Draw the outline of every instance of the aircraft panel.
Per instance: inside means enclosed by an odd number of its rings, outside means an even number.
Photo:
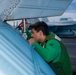
[[[25,18],[29,18],[44,17],[51,16],[55,16],[63,14],[63,13],[67,8],[71,2],[73,0],[12,0],[14,1],[10,0],[2,0],[4,1],[0,0],[0,6],[1,4],[0,10],[1,8],[0,15],[0,19],[3,20],[19,19]]]
[[[19,34],[12,28],[7,24],[1,21],[0,22],[0,75],[55,75],[55,74],[51,68],[51,67],[48,66],[48,65],[39,55],[27,41]]]
[[[25,2],[22,0],[18,5],[16,9],[15,10],[14,9],[12,13],[8,18],[10,17],[11,19],[13,16],[14,19],[23,18],[28,18],[41,17],[53,16],[60,15],[64,12],[69,4],[70,4],[71,0],[44,0],[46,1],[40,0],[35,0],[29,1],[31,0],[26,0],[26,2]],[[20,15],[17,15],[18,14]]]
[[[12,11],[16,6],[20,0],[0,0],[0,20],[5,20],[7,17]]]

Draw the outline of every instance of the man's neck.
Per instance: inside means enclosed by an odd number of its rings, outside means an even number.
[[[46,37],[47,36],[42,36],[41,41],[41,43],[43,43]]]

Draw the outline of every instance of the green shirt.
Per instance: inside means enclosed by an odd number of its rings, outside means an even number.
[[[40,44],[36,42],[32,44],[37,52],[41,55],[39,56],[43,56],[41,57],[47,62],[51,62],[49,61],[55,60],[52,62],[57,62],[60,58],[61,49],[60,46],[59,42],[56,40],[49,40],[45,45],[45,47],[40,45]]]

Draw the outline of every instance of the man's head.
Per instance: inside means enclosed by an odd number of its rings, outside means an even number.
[[[37,22],[34,24],[30,26],[30,28],[32,32],[32,37],[36,40],[34,41],[40,42],[44,41],[45,37],[49,34],[48,27],[48,26],[45,22],[41,21],[42,22]]]

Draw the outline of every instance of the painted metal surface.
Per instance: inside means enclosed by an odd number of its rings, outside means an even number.
[[[55,75],[55,73],[53,71],[48,65],[38,54],[32,47],[33,46],[30,46],[28,42],[22,38],[22,36],[20,35],[13,29],[7,24],[1,21],[0,22],[0,75]]]
[[[67,8],[71,2],[72,1],[74,0],[0,0],[0,19],[2,20],[15,19],[30,18],[42,17],[55,16],[60,15],[64,13],[64,12]]]
[[[20,1],[21,0],[0,0],[0,19],[3,20],[7,19],[8,15],[10,15],[14,9],[15,9],[17,5]]]

